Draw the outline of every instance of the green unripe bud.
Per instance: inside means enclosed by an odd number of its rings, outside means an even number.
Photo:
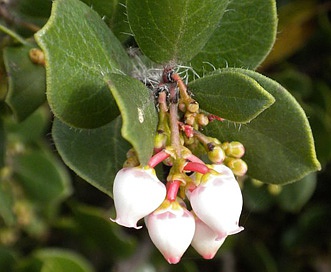
[[[211,149],[213,150],[208,151],[207,154],[210,161],[215,164],[219,164],[223,162],[225,158],[225,154],[223,150],[220,146],[215,146]]]
[[[274,184],[268,184],[268,190],[270,194],[274,195],[278,195],[282,190],[282,186]]]
[[[199,109],[199,105],[197,101],[194,100],[190,101],[187,105],[187,110],[192,113],[196,113]]]
[[[123,168],[132,167],[138,166],[140,165],[139,161],[137,157],[129,157],[125,162],[124,161]]]
[[[254,186],[256,187],[260,187],[264,185],[264,183],[256,179],[252,179],[251,181]]]
[[[197,121],[199,126],[206,126],[208,125],[209,121],[208,117],[204,114],[201,114],[201,113],[197,115]]]
[[[196,114],[194,113],[189,113],[185,114],[185,124],[192,126],[195,124],[196,116]]]
[[[229,143],[227,142],[222,144],[222,148],[224,149],[226,155],[230,157],[239,158],[241,158],[245,153],[245,149],[242,143],[235,141]]]
[[[228,166],[233,172],[236,176],[244,176],[246,173],[248,169],[246,162],[241,159],[228,157],[225,161],[226,166]]]

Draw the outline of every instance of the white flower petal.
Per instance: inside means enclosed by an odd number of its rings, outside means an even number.
[[[202,221],[198,218],[196,216],[195,221],[196,225],[195,229],[195,233],[193,239],[191,243],[192,247],[205,259],[211,259],[214,257],[218,250],[224,242],[226,238],[226,236],[220,239],[216,240],[218,237],[217,233],[214,231]]]
[[[188,211],[180,206],[180,208],[182,211],[181,216],[178,212],[178,210],[174,211],[174,212],[166,208],[163,212],[151,213],[146,219],[146,223],[150,237],[154,244],[159,250],[165,258],[170,264],[175,264],[179,262],[182,256],[191,243],[194,233],[195,227],[195,223],[193,215]]]
[[[201,184],[191,193],[190,198],[191,205],[196,215],[205,223],[218,234],[218,239],[221,239],[225,236],[239,232],[244,229],[238,226],[240,216],[243,202],[240,188],[231,170],[226,167],[225,165],[214,170],[221,170],[219,175],[210,175],[209,180],[206,182]]]
[[[166,195],[166,188],[164,184],[158,180],[153,169],[146,169],[138,167],[132,168],[122,168],[117,174],[114,181],[113,190],[114,203],[117,216],[115,220],[111,220],[121,225],[128,227],[141,228],[137,226],[137,221],[149,214],[159,207],[159,206],[163,201]]]

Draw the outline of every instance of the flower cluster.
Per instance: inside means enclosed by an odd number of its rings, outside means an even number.
[[[163,73],[161,82],[155,88],[155,92],[159,114],[159,123],[156,134],[154,148],[155,154],[146,166],[139,165],[138,156],[132,151],[128,152],[128,158],[123,169],[118,172],[114,180],[113,193],[116,217],[113,221],[126,227],[139,228],[138,221],[144,219],[150,238],[169,263],[174,264],[179,262],[182,256],[190,245],[205,259],[212,259],[227,237],[242,231],[244,227],[238,226],[243,203],[241,190],[235,176],[244,176],[247,170],[247,165],[242,159],[245,152],[244,146],[238,142],[221,142],[217,139],[208,137],[201,132],[201,128],[206,125],[212,120],[222,120],[218,117],[206,115],[200,112],[199,105],[191,96],[180,76],[171,69],[165,68]],[[159,179],[154,168],[161,162],[168,166],[167,179],[163,182]],[[210,163],[203,161],[193,154],[196,149],[204,149]]]

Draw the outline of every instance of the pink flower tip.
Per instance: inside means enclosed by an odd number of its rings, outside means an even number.
[[[168,258],[167,259],[168,263],[171,264],[175,264],[179,263],[179,262],[181,259],[181,257],[170,257]]]
[[[216,254],[216,252],[212,254],[210,254],[202,255],[203,258],[207,260],[209,260],[213,259]]]

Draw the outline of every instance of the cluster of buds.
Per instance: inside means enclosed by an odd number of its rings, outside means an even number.
[[[168,262],[172,264],[178,263],[190,244],[205,259],[212,259],[227,237],[243,230],[239,223],[243,203],[241,190],[235,176],[244,176],[247,170],[247,165],[242,159],[245,152],[244,146],[238,142],[221,142],[217,139],[205,136],[200,130],[212,120],[221,120],[221,118],[207,115],[201,112],[198,104],[192,97],[180,76],[171,69],[165,68],[160,83],[156,88],[159,113],[159,123],[155,139],[154,154],[150,159],[148,165],[140,166],[136,154],[132,151],[128,152],[128,159],[123,168],[116,175],[113,187],[113,193],[116,217],[113,221],[124,226],[139,229],[139,220],[144,219],[150,238]],[[160,163],[167,165],[169,169],[166,180],[162,182],[157,175],[154,167]],[[197,149],[203,149],[207,155],[209,161],[205,163],[193,153]]]

